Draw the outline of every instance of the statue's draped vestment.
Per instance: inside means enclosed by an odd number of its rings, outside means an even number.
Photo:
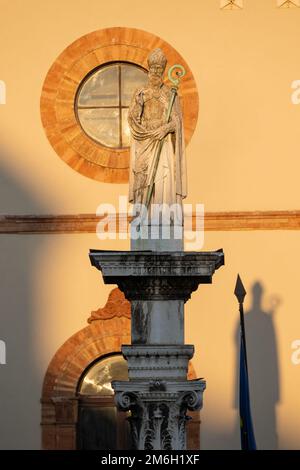
[[[156,152],[160,141],[153,136],[155,130],[166,124],[166,118],[170,100],[171,91],[164,83],[160,88],[158,94],[150,87],[139,88],[134,94],[129,111],[128,120],[131,131],[131,154],[129,188],[129,202],[134,203],[145,203],[154,168]],[[174,130],[164,138],[158,166],[154,181],[154,190],[152,194],[151,204],[166,204],[181,203],[182,199],[186,197],[186,165],[184,143],[183,121],[178,96],[173,105],[170,122]]]

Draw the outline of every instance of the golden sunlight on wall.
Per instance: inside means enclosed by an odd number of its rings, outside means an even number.
[[[40,93],[48,69],[59,54],[76,39],[94,30],[115,26],[124,26],[148,31],[166,40],[184,57],[195,77],[200,98],[200,110],[197,128],[187,150],[189,185],[188,202],[202,202],[209,211],[299,210],[299,133],[300,105],[292,102],[292,83],[300,78],[300,68],[297,54],[300,37],[300,9],[277,9],[275,0],[244,0],[244,9],[237,11],[221,11],[219,0],[162,1],[152,0],[145,13],[145,4],[139,0],[116,1],[28,0],[0,0],[2,21],[0,35],[1,79],[6,85],[6,104],[0,105],[0,214],[94,213],[100,202],[117,204],[119,194],[127,194],[127,185],[110,185],[85,178],[62,162],[47,141],[40,119]],[[300,366],[292,362],[292,342],[300,337],[300,304],[298,286],[299,256],[299,231],[245,232],[207,232],[204,250],[224,248],[226,265],[215,273],[212,286],[201,286],[186,307],[186,343],[195,344],[196,351],[193,363],[198,376],[207,378],[201,429],[202,449],[239,448],[239,436],[236,391],[238,306],[233,294],[237,273],[241,275],[248,293],[245,308],[254,424],[259,448],[300,448],[299,426],[300,418],[299,390],[300,386]],[[95,235],[2,235],[0,253],[1,338],[7,341],[7,365],[0,368],[2,384],[0,405],[1,427],[1,448],[40,448],[40,403],[42,381],[49,362],[63,342],[85,325],[89,313],[105,303],[112,286],[104,286],[98,271],[89,265],[88,249],[128,249],[128,242],[118,241],[100,242]],[[22,402],[18,395],[22,384]]]
[[[91,265],[88,254],[90,248],[109,249],[113,250],[118,242],[118,249],[124,250],[129,249],[127,242],[113,241],[100,242],[95,235],[53,235],[44,240],[36,254],[33,272],[33,284],[39,288],[33,291],[34,313],[34,323],[40,334],[34,339],[34,348],[37,357],[43,357],[44,367],[41,371],[43,373],[51,358],[59,347],[74,333],[87,325],[87,320],[93,310],[105,305],[112,286],[104,284],[100,273]]]
[[[297,288],[298,270],[300,261],[299,246],[299,234],[295,232],[280,232],[263,232],[225,233],[206,233],[204,249],[209,250],[223,247],[225,254],[225,266],[216,272],[211,286],[201,286],[187,305],[186,326],[186,342],[197,345],[194,363],[197,375],[207,379],[207,387],[204,400],[202,434],[202,443],[204,448],[230,448],[234,445],[239,449],[239,437],[237,407],[238,342],[237,329],[239,320],[238,303],[233,293],[237,274],[240,273],[247,292],[245,307],[246,329],[250,371],[252,409],[258,447],[262,449],[275,448],[299,448],[300,444],[299,434],[294,432],[300,420],[299,392],[300,382],[300,365],[292,363],[292,342],[300,339],[300,301]]]
[[[300,301],[296,286],[300,259],[298,251],[298,232],[268,232],[220,233],[206,233],[205,250],[224,248],[226,264],[215,273],[212,285],[201,286],[186,305],[185,335],[186,343],[195,345],[194,367],[198,377],[205,377],[207,383],[202,414],[201,439],[203,449],[239,448],[239,437],[237,403],[237,382],[238,372],[237,345],[238,305],[233,293],[237,272],[241,275],[248,293],[245,304],[248,354],[250,373],[252,411],[258,448],[300,448],[299,434],[296,430],[300,420],[299,394],[300,380],[300,365],[292,362],[292,342],[300,338]],[[0,370],[6,380],[1,390],[1,405],[2,426],[6,426],[6,435],[1,428],[2,446],[39,447],[40,399],[43,378],[50,360],[66,339],[85,326],[90,312],[104,305],[112,286],[105,286],[98,271],[89,265],[88,248],[114,249],[114,242],[101,242],[93,235],[61,235],[48,237],[29,235],[25,236],[6,236],[2,238],[1,265],[1,296],[3,307],[1,334],[7,341],[7,365]],[[11,423],[11,416],[17,416],[20,429],[30,428],[31,433],[16,433]],[[21,380],[23,389],[23,400],[13,399],[12,390],[17,390]],[[262,294],[259,301],[259,291],[252,289],[259,283]],[[127,249],[126,243],[119,243],[119,249]],[[23,407],[25,396],[27,405]]]
[[[127,194],[127,186],[101,184],[83,177],[64,164],[57,156],[46,139],[40,120],[39,102],[42,84],[50,66],[58,55],[75,40],[91,31],[113,26],[123,26],[139,28],[160,36],[174,46],[190,65],[197,82],[200,98],[200,111],[197,130],[188,148],[189,201],[204,202],[207,210],[294,209],[297,203],[297,176],[300,170],[298,154],[298,124],[300,116],[300,106],[291,103],[292,82],[300,78],[296,53],[300,35],[300,9],[283,10],[275,7],[275,0],[253,0],[245,2],[244,9],[239,11],[220,11],[218,0],[191,1],[187,4],[178,0],[171,3],[154,0],[146,14],[140,1],[128,0],[126,10],[123,1],[105,2],[90,0],[88,8],[85,1],[56,0],[44,2],[16,0],[12,2],[1,0],[1,7],[5,17],[0,34],[1,78],[7,85],[7,104],[0,108],[1,144],[1,159],[6,170],[28,188],[43,205],[45,212],[94,212],[100,200],[117,201],[118,194]],[[19,199],[1,200],[1,212],[25,212]],[[27,206],[27,213],[34,209]]]

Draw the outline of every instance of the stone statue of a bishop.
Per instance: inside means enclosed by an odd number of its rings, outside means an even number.
[[[147,85],[135,91],[129,110],[128,120],[131,132],[129,195],[129,201],[133,204],[144,204],[148,207],[154,204],[166,204],[170,206],[176,203],[181,205],[183,198],[187,196],[186,179],[186,167],[183,122],[179,99],[176,93],[169,118],[168,113],[172,92],[170,88],[162,82],[167,61],[163,51],[157,47],[148,55],[148,65],[149,69]]]

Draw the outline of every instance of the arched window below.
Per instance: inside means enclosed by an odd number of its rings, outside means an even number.
[[[85,371],[79,383],[78,391],[79,401],[78,406],[77,443],[77,449],[84,450],[123,450],[131,448],[129,423],[126,418],[130,415],[127,413],[118,411],[115,405],[113,391],[111,384],[111,380],[128,380],[128,371],[127,362],[120,354],[116,354],[100,359]]]

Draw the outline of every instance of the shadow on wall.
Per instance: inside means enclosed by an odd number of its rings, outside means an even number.
[[[8,234],[0,234],[0,300],[1,304],[0,327],[0,339],[6,342],[6,365],[0,365],[0,449],[40,449],[40,394],[42,377],[39,377],[37,366],[39,360],[33,352],[34,338],[38,333],[33,322],[33,292],[39,287],[33,284],[32,277],[37,254],[46,237]],[[40,204],[30,192],[8,169],[1,166],[0,171],[0,213],[44,213],[48,210]],[[0,148],[0,156],[3,161],[10,161],[15,156]]]
[[[250,386],[250,396],[252,416],[257,448],[263,450],[269,449],[274,450],[278,448],[278,442],[276,416],[276,406],[280,400],[280,380],[276,334],[274,323],[274,318],[281,299],[277,297],[273,296],[268,301],[270,305],[268,310],[264,311],[262,306],[264,293],[264,289],[262,283],[258,281],[252,285],[252,306],[245,314],[245,319],[246,339]],[[237,410],[237,421],[234,433],[239,436],[240,431],[239,420],[239,362],[240,340],[240,323],[238,322],[236,329],[235,339],[236,345],[236,367],[235,402],[234,406]]]

